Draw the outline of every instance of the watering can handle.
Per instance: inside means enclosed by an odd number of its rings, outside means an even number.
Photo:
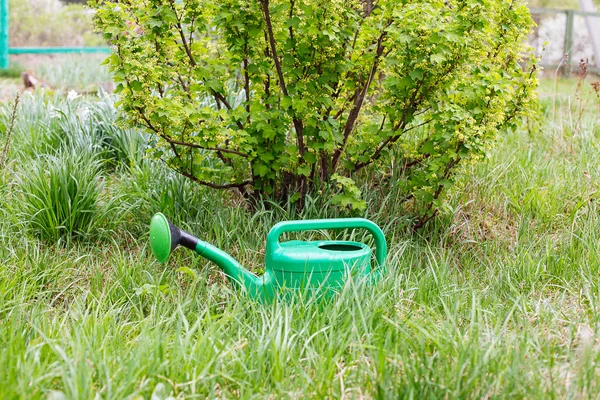
[[[350,229],[359,228],[364,229],[370,232],[374,238],[376,247],[376,260],[379,267],[384,267],[387,249],[386,239],[381,229],[373,222],[367,219],[361,218],[344,218],[340,219],[323,219],[311,220],[289,221],[277,223],[270,231],[267,237],[267,251],[279,247],[279,237],[286,232],[291,232],[326,229]]]

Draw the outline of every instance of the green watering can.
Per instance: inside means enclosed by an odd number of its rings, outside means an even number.
[[[161,262],[165,262],[178,244],[195,251],[200,255],[218,265],[234,285],[244,290],[252,297],[264,302],[270,302],[278,293],[302,290],[329,297],[338,291],[343,285],[348,273],[357,276],[370,276],[375,282],[385,273],[386,241],[383,232],[375,223],[363,218],[331,219],[280,222],[271,229],[267,237],[266,248],[266,272],[261,276],[257,276],[246,269],[228,254],[212,245],[199,239],[171,224],[161,212],[153,216],[150,226],[150,241],[153,254]],[[363,243],[348,241],[295,241],[280,242],[279,238],[283,233],[325,229],[347,229],[358,228],[366,229],[374,236],[376,248],[376,269],[371,269],[372,249]]]

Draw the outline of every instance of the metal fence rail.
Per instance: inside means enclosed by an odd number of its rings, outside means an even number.
[[[9,55],[14,54],[61,54],[69,53],[73,54],[94,53],[109,53],[110,49],[107,47],[9,47],[9,9],[8,0],[0,0],[0,69],[7,69],[9,66]]]

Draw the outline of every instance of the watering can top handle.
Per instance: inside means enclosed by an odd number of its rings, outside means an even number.
[[[331,229],[347,229],[360,228],[369,231],[374,237],[376,248],[376,259],[379,266],[384,266],[387,249],[386,239],[381,229],[373,222],[367,219],[361,218],[343,218],[339,219],[324,219],[310,220],[288,221],[277,223],[270,231],[267,237],[267,248],[273,246],[278,247],[278,242],[280,235],[286,232],[293,232],[310,230]]]

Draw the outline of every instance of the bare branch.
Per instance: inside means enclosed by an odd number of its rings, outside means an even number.
[[[187,147],[200,149],[210,151],[215,151],[237,155],[248,159],[248,154],[234,150],[223,148],[216,147],[212,148],[210,147],[206,147],[196,144],[174,140],[169,138],[165,139],[170,143]]]
[[[4,169],[6,164],[6,160],[8,159],[8,153],[10,148],[11,138],[14,128],[17,117],[17,112],[19,108],[20,100],[20,94],[17,94],[13,103],[12,112],[8,121],[8,125],[6,131],[6,139],[0,160],[0,171]]]
[[[218,104],[219,100],[221,102],[225,105],[228,110],[232,110],[233,108],[232,107],[225,97],[220,93],[212,89],[211,90]],[[239,121],[236,120],[235,122],[239,129],[243,130],[244,128],[243,124]]]
[[[252,180],[247,180],[240,183],[220,184],[215,184],[211,182],[205,181],[199,179],[195,176],[180,169],[174,168],[177,172],[191,180],[199,184],[216,189],[241,188],[252,183]]]
[[[432,122],[432,119],[429,119],[420,124],[411,127],[407,129],[403,129],[401,133],[397,135],[391,136],[384,141],[376,150],[373,154],[367,161],[358,163],[355,165],[354,170],[355,172],[359,170],[365,166],[368,165],[379,158],[385,148],[394,143],[405,133],[409,131],[420,127]],[[397,129],[392,130],[396,131]]]
[[[355,98],[353,107],[349,115],[344,128],[344,134],[342,143],[334,152],[332,160],[332,171],[335,171],[339,160],[346,146],[350,134],[353,130],[363,105],[370,86],[378,68],[379,62],[384,49],[383,42],[387,34],[385,29],[391,25],[390,21],[377,40],[377,46],[373,63],[368,78],[359,94]]]
[[[248,66],[249,64],[248,45],[246,41],[244,44],[244,58],[243,62],[244,76],[244,86],[246,101],[246,111],[248,115],[247,118],[247,123],[250,123],[250,82]]]
[[[192,66],[196,66],[197,64],[192,54],[191,49],[185,36],[184,30],[181,21],[181,17],[177,13],[175,7],[174,0],[170,0],[171,9],[175,13],[177,20],[176,26],[181,39],[184,50],[187,55],[190,62]]]
[[[269,4],[269,0],[261,0],[266,25],[268,34],[268,39],[270,46],[272,57],[274,61],[279,80],[279,83],[282,91],[285,96],[288,96],[288,92],[285,83],[280,61],[277,54],[276,45],[273,31],[272,22],[270,17]]]
[[[269,8],[269,0],[261,0],[262,7],[268,34],[268,39],[272,57],[273,58],[278,76],[279,84],[282,91],[285,96],[289,96],[285,83],[280,61],[277,53],[271,18]],[[301,120],[295,117],[294,116],[293,122],[296,133],[298,148],[300,159],[300,163],[304,163],[303,156],[305,151],[305,147],[303,137],[303,124]]]

